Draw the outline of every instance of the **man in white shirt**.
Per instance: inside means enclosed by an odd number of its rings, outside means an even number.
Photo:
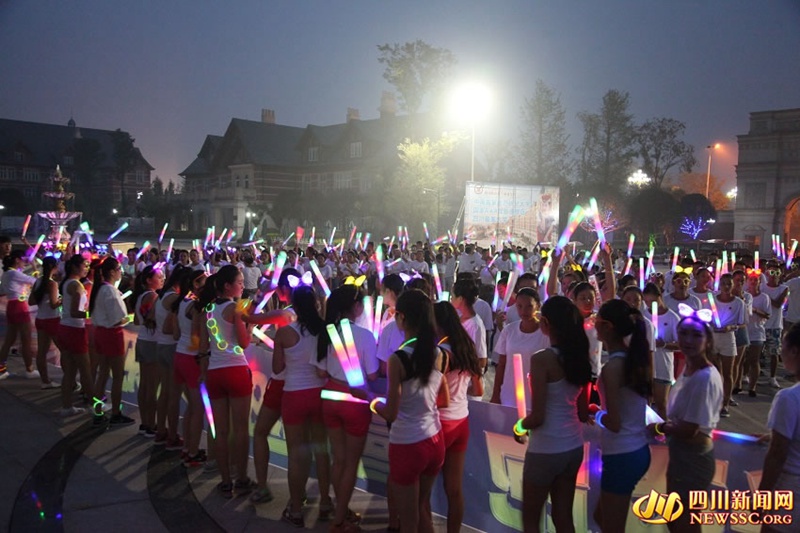
[[[465,246],[465,251],[460,258],[460,263],[459,267],[461,272],[469,272],[477,274],[482,265],[482,261],[480,253],[476,252],[474,247],[471,243]]]

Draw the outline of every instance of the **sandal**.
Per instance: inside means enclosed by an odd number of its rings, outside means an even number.
[[[272,501],[274,497],[269,488],[267,487],[261,489],[257,489],[252,493],[250,497],[250,501],[255,504],[267,503]]]
[[[242,479],[237,479],[233,487],[237,495],[244,495],[250,493],[253,489],[257,488],[257,483],[248,477]]]
[[[304,528],[304,521],[302,512],[295,513],[291,512],[290,508],[287,506],[284,510],[282,514],[281,520],[293,525],[294,526],[300,528]]]
[[[334,506],[332,502],[327,503],[320,503],[318,509],[319,511],[318,520],[323,521],[329,521],[334,510]]]
[[[345,519],[348,523],[359,525],[362,519],[362,515],[348,508]]]
[[[217,485],[217,488],[222,494],[226,499],[231,499],[233,496],[233,483],[229,482],[228,483],[222,482]]]

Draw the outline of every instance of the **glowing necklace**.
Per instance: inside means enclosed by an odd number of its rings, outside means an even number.
[[[211,303],[207,309],[207,328],[210,333],[216,342],[217,348],[221,351],[227,351],[230,345],[225,339],[221,337],[216,319],[213,317],[213,313],[216,307],[216,303]],[[233,346],[233,353],[237,355],[243,355],[245,351],[238,345]]]

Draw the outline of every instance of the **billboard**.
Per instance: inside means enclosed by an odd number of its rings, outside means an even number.
[[[484,247],[510,238],[513,244],[531,248],[540,242],[554,242],[558,239],[559,209],[559,187],[553,187],[475,182],[467,182],[466,187],[466,194],[464,218],[464,237]]]

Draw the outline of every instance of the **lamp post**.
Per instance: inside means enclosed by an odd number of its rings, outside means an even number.
[[[645,173],[640,169],[639,169],[630,176],[629,176],[627,180],[629,184],[638,188],[641,188],[651,182],[651,178]]]
[[[440,212],[440,198],[441,192],[437,189],[422,188],[423,194],[432,193],[436,194],[436,211],[437,215],[436,220],[436,233],[439,234]]]
[[[707,175],[705,193],[706,198],[709,197],[710,177],[712,157],[713,150],[720,148],[720,143],[715,143],[714,145],[710,145],[705,148],[708,150],[708,160]]]

